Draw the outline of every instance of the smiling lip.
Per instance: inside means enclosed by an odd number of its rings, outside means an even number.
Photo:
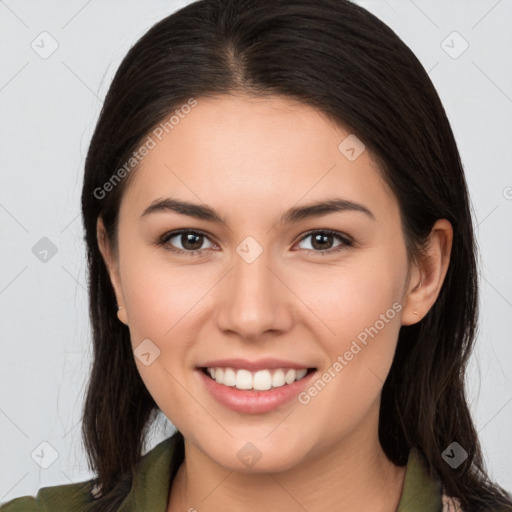
[[[302,390],[309,385],[317,370],[309,366],[283,360],[271,359],[263,359],[252,362],[240,359],[226,359],[222,360],[210,361],[201,366],[196,368],[196,372],[210,394],[221,404],[234,411],[247,414],[259,414],[271,411],[295,399]],[[254,372],[260,370],[282,368],[309,369],[308,373],[301,379],[292,383],[264,391],[248,390],[240,390],[235,387],[228,386],[218,383],[203,371],[208,367],[230,367],[234,369],[246,369]]]
[[[210,361],[200,365],[199,368],[218,367],[238,369],[245,369],[254,372],[259,370],[285,368],[302,369],[307,369],[313,367],[310,365],[306,365],[287,360],[270,358],[260,359],[256,361],[251,361],[239,358],[234,358],[230,359],[226,359]]]

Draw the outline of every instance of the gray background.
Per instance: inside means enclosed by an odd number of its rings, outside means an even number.
[[[84,157],[105,93],[116,69],[129,47],[154,23],[189,2],[151,1],[26,1],[0,0],[0,224],[1,228],[0,315],[2,354],[0,362],[0,503],[21,495],[35,494],[40,487],[81,481],[93,477],[87,468],[80,435],[80,415],[91,356],[89,337],[84,251],[80,213],[80,197]],[[509,325],[512,314],[512,274],[510,267],[512,248],[512,30],[512,0],[435,1],[429,0],[368,0],[358,2],[391,26],[418,56],[436,86],[452,124],[464,164],[474,209],[480,253],[481,311],[478,344],[471,360],[467,390],[491,476],[512,491],[512,342]],[[170,423],[163,417],[162,430],[156,431],[148,444],[148,448],[173,432]],[[48,56],[53,44],[59,47]]]

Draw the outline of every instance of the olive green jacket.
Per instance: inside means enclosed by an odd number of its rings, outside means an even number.
[[[170,486],[170,466],[172,450],[169,437],[157,445],[142,457],[137,471],[138,481],[132,488],[117,512],[166,512]],[[397,512],[444,512],[461,511],[450,499],[443,495],[440,482],[429,478],[419,454],[416,450],[410,450],[403,491]],[[92,480],[91,481],[40,488],[36,497],[28,496],[20,497],[0,505],[0,512],[79,512],[85,509],[85,505],[91,503]]]

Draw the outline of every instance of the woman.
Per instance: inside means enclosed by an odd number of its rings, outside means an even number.
[[[155,25],[127,54],[111,85],[87,154],[82,201],[90,279],[90,311],[93,330],[94,362],[83,414],[83,436],[96,480],[42,489],[36,498],[21,497],[2,506],[5,511],[75,511],[282,510],[462,511],[512,510],[511,496],[487,478],[476,430],[465,398],[464,371],[474,340],[477,315],[477,272],[468,191],[453,134],[438,96],[421,64],[392,30],[362,8],[343,0],[208,0],[192,3]],[[178,431],[141,458],[147,432],[161,410]]]

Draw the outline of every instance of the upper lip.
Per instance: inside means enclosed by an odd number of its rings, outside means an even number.
[[[267,358],[251,361],[240,358],[231,358],[229,359],[222,359],[209,361],[199,366],[199,368],[222,368],[245,369],[251,371],[255,371],[267,369],[287,368],[300,369],[308,369],[313,367],[310,365],[303,364],[288,360],[271,358]]]

